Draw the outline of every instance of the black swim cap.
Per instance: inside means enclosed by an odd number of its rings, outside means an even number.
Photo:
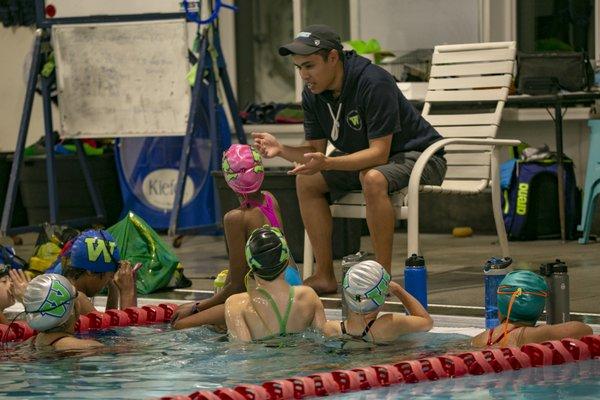
[[[247,262],[253,274],[265,280],[271,281],[278,277],[285,269],[288,263],[289,257],[289,249],[286,241],[281,231],[277,228],[266,225],[253,231],[250,236],[246,244],[245,253]]]

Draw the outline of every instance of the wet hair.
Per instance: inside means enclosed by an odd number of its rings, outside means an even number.
[[[61,261],[62,271],[62,275],[69,279],[76,280],[83,276],[87,270],[72,267],[69,257],[62,257]]]
[[[70,257],[62,257],[61,261],[62,271],[62,275],[69,279],[76,280],[83,276],[87,272],[95,276],[99,277],[103,277],[105,272],[93,272],[86,269],[74,268],[71,263]]]

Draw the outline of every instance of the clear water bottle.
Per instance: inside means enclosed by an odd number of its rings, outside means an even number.
[[[405,289],[423,305],[427,310],[427,278],[424,257],[413,254],[412,256],[406,259],[404,274],[404,281]]]
[[[367,259],[367,253],[358,251],[356,254],[347,255],[342,258],[342,263],[341,267],[342,271],[341,282],[339,290],[341,296],[342,320],[346,320],[347,316],[347,304],[344,293],[343,288],[343,282],[346,275],[349,269],[354,265],[362,261],[363,260]]]
[[[570,307],[569,284],[569,278],[567,272],[568,269],[565,263],[557,259],[555,263],[543,264],[540,268],[540,274],[544,276],[548,285],[549,293],[546,299],[546,322],[549,324],[557,324],[570,321]]]
[[[497,299],[497,290],[501,282],[509,271],[509,267],[512,263],[512,259],[508,257],[500,258],[492,257],[483,265],[485,295],[485,325],[486,329],[490,329],[499,325]]]

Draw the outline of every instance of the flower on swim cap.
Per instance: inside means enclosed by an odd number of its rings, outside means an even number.
[[[268,226],[264,226],[254,230],[251,234],[246,244],[245,249],[246,260],[253,274],[265,280],[271,281],[278,277],[287,267],[290,252],[286,240],[281,232],[278,228]]]
[[[253,193],[259,190],[264,178],[264,168],[262,162],[262,158],[259,152],[251,146],[240,144],[233,144],[223,153],[222,164],[222,168],[226,182],[235,193],[246,194]]]
[[[39,331],[46,331],[64,324],[72,314],[77,293],[75,289],[68,279],[58,274],[44,274],[36,277],[30,281],[25,291],[23,298],[23,302],[26,314],[26,320],[31,327]]]
[[[120,253],[117,245],[113,237],[108,231],[102,230],[88,230],[79,235],[73,242],[71,247],[65,255],[70,257],[70,264],[72,268],[84,269],[94,273],[113,272],[117,270],[120,259]]]
[[[391,278],[387,271],[378,263],[372,260],[366,260],[353,265],[347,272],[343,280],[343,285],[344,297],[348,306],[353,312],[361,314],[366,314],[374,311],[385,303],[386,296],[388,292]]]
[[[548,287],[545,280],[540,276],[528,270],[518,270],[509,273],[501,282],[497,291],[497,299],[498,309],[501,314],[512,321],[519,322],[535,323],[543,312],[548,291]]]

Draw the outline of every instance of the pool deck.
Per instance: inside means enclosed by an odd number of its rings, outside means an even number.
[[[431,313],[439,314],[469,316],[481,316],[484,302],[483,276],[481,267],[490,256],[500,256],[500,249],[495,236],[474,235],[468,238],[456,238],[448,234],[422,234],[421,239],[421,248],[428,268],[429,300]],[[571,310],[574,317],[592,323],[600,323],[600,243],[581,245],[574,241],[563,243],[559,240],[544,240],[546,241],[509,242],[511,255],[514,260],[514,267],[538,270],[541,264],[552,262],[558,258],[565,262],[569,269]],[[185,275],[194,282],[191,288],[178,290],[168,294],[172,299],[191,300],[205,296],[195,290],[212,290],[212,278],[222,269],[227,267],[227,258],[223,239],[212,237],[185,237],[181,247],[175,251],[180,257],[185,268]],[[406,233],[395,233],[392,273],[394,279],[402,284],[404,263],[406,256]],[[372,251],[371,241],[367,235],[361,238],[361,250]],[[335,299],[340,299],[338,295],[327,296],[326,306],[334,307]],[[337,260],[333,264],[338,277],[341,272],[341,261]],[[166,297],[167,293],[156,293],[155,297]]]
[[[431,313],[437,315],[452,315],[466,317],[481,317],[483,313],[483,277],[481,266],[490,256],[500,256],[500,249],[495,236],[477,235],[467,238],[456,238],[448,234],[422,234],[421,239],[421,248],[428,269],[429,301]],[[553,262],[557,258],[565,262],[569,269],[571,310],[572,318],[594,324],[600,324],[600,241],[581,246],[576,241],[545,240],[545,241],[509,242],[514,267],[538,270],[541,263]],[[190,288],[165,291],[145,296],[144,301],[155,302],[160,298],[178,302],[190,301],[207,297],[212,289],[212,281],[218,272],[228,266],[227,255],[223,238],[208,236],[191,236],[184,238],[181,247],[175,250],[185,269],[185,275],[193,282]],[[392,273],[394,279],[402,284],[404,262],[406,255],[406,233],[395,233]],[[17,255],[28,257],[32,253],[36,235],[26,233],[23,237],[24,244],[16,247]],[[339,294],[323,297],[326,308],[339,308]],[[361,250],[373,251],[368,235],[361,238]],[[401,311],[401,306],[392,302],[386,310]],[[336,275],[340,275],[341,262],[337,259],[334,263]],[[8,243],[6,237],[1,242]]]

